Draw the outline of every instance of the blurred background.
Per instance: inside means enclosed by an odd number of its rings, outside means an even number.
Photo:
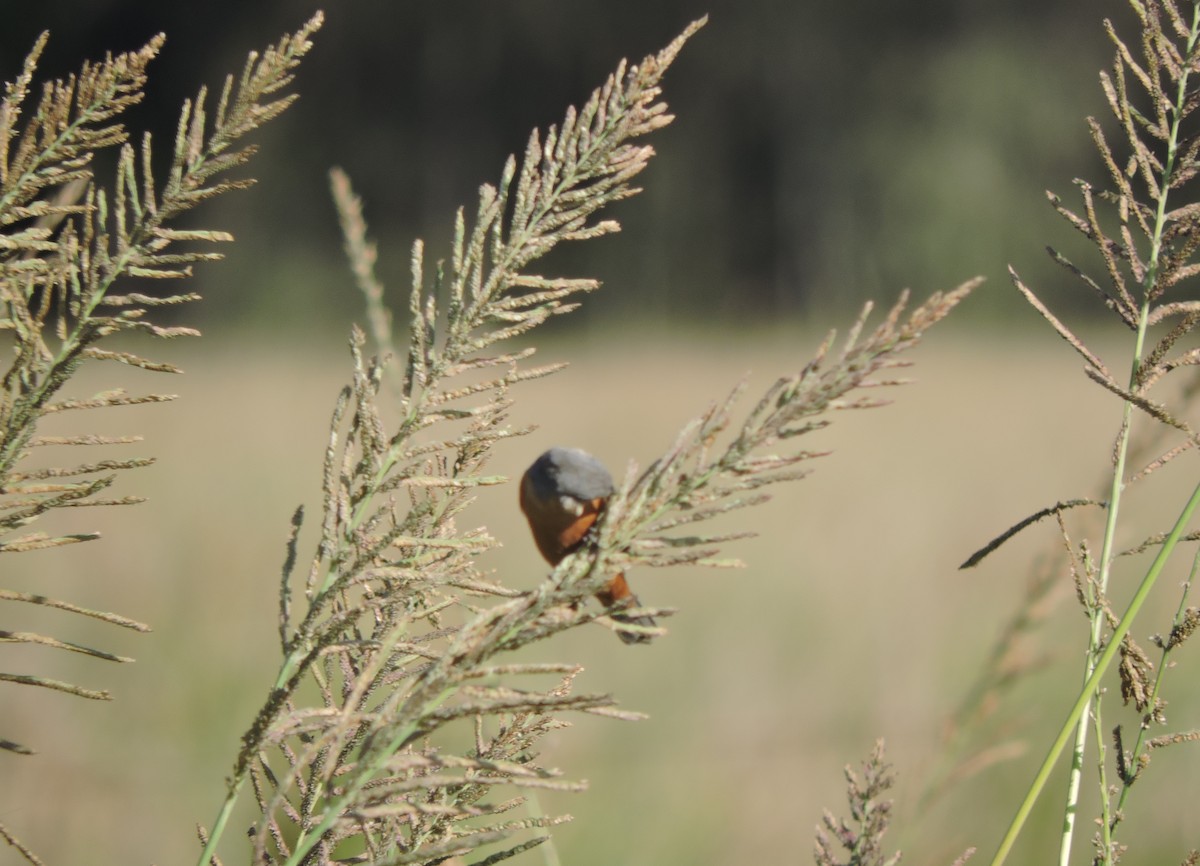
[[[950,862],[969,845],[994,846],[1073,691],[1084,626],[1064,582],[1018,657],[1035,667],[970,745],[1027,744],[932,803],[921,794],[949,761],[944,728],[1024,592],[1034,555],[1055,546],[1052,526],[1010,544],[974,574],[954,570],[970,552],[1016,520],[1056,500],[1097,492],[1120,407],[1081,377],[1078,361],[1012,290],[1004,269],[1009,263],[1090,337],[1121,351],[1084,294],[1048,261],[1045,244],[1094,262],[1043,198],[1048,187],[1073,202],[1072,178],[1103,179],[1083,118],[1107,113],[1096,78],[1112,52],[1099,20],[1107,14],[1128,31],[1133,16],[1120,3],[1014,2],[899,0],[863,11],[853,4],[609,0],[401,3],[354,0],[334,6],[298,76],[299,103],[254,137],[264,152],[244,171],[262,183],[190,215],[188,225],[233,231],[225,263],[200,268],[192,285],[206,300],[180,315],[206,334],[193,344],[137,347],[188,371],[174,380],[126,369],[92,369],[77,389],[171,390],[179,403],[110,413],[102,433],[143,433],[159,464],[123,479],[120,492],[150,495],[151,505],[77,516],[38,528],[101,529],[102,541],[4,562],[4,586],[125,613],[155,626],[148,637],[29,611],[15,624],[138,657],[122,668],[25,649],[4,666],[113,690],[114,704],[6,690],[1,733],[40,749],[37,758],[1,757],[0,819],[54,864],[192,863],[194,822],[212,822],[237,743],[276,669],[276,584],[290,512],[303,501],[314,521],[328,413],[350,370],[343,340],[363,307],[345,266],[325,173],[335,164],[350,172],[381,250],[380,275],[403,310],[411,239],[425,237],[430,260],[445,254],[454,210],[498,177],[505,156],[590,93],[624,56],[635,60],[662,47],[694,17],[712,15],[666,77],[666,98],[678,120],[651,140],[660,155],[639,179],[647,192],[613,210],[623,233],[553,254],[544,272],[602,278],[606,287],[539,337],[540,359],[572,361],[572,369],[518,391],[513,423],[539,423],[538,432],[497,449],[493,470],[514,477],[549,444],[586,446],[615,470],[654,459],[685,421],[748,374],[753,392],[807,361],[828,327],[845,328],[868,297],[887,307],[906,285],[920,298],[981,272],[989,281],[915,352],[917,384],[891,394],[897,405],[839,418],[817,446],[836,452],[753,517],[763,537],[739,546],[747,571],[637,574],[634,585],[645,602],[682,608],[653,648],[626,648],[598,627],[567,636],[546,653],[585,664],[578,690],[609,692],[652,718],[636,725],[589,718],[548,740],[541,760],[591,784],[585,795],[542,798],[542,810],[577,816],[555,834],[564,864],[807,862],[822,807],[845,814],[842,773],[884,735],[900,775],[894,843],[914,862]],[[188,4],[46,0],[8,11],[0,39],[0,76],[10,81],[40,30],[52,30],[40,73],[59,77],[107,51],[133,50],[161,30],[169,38],[129,126],[154,131],[159,159],[167,155],[181,101],[241,67],[246,53],[301,25],[315,7],[294,1]],[[1140,849],[1148,863],[1182,859],[1196,789],[1197,761],[1183,756],[1154,765],[1171,797],[1129,812],[1128,827],[1162,847]],[[543,572],[508,486],[485,493],[472,515],[504,544],[486,563],[512,585],[532,585]],[[1046,845],[1061,817],[1051,807],[1033,829],[1032,844]],[[1142,505],[1178,501],[1170,480]],[[1171,710],[1185,721],[1196,700],[1178,695]]]
[[[382,274],[398,290],[407,278],[409,242],[418,235],[440,250],[456,206],[473,203],[480,182],[496,182],[506,154],[522,151],[531,128],[559,122],[567,104],[580,104],[624,56],[636,60],[662,46],[691,20],[710,12],[711,22],[667,77],[667,99],[678,120],[652,142],[662,156],[641,179],[647,193],[618,210],[625,236],[562,251],[552,267],[601,277],[610,287],[568,325],[628,316],[757,321],[856,307],[866,298],[891,298],[899,288],[945,289],[978,272],[998,282],[972,304],[966,316],[989,317],[1018,306],[1003,274],[1010,262],[1040,286],[1053,271],[1043,247],[1051,240],[1071,251],[1073,241],[1042,197],[1049,188],[1073,202],[1072,178],[1102,179],[1083,118],[1108,114],[1096,77],[1112,53],[1099,21],[1106,14],[1127,25],[1134,17],[1118,0],[1090,3],[1085,16],[1070,0],[997,4],[972,0],[898,0],[864,14],[846,5],[755,0],[747,2],[540,0],[401,2],[355,0],[326,8],[327,22],[299,77],[301,102],[257,137],[266,157],[247,170],[263,182],[257,190],[218,202],[193,219],[237,234],[228,265],[203,272],[198,283],[209,301],[199,314],[214,323],[257,321],[306,326],[356,314],[359,300],[347,291],[326,177],[330,165],[344,166],[367,201],[367,218],[384,247]],[[180,104],[203,83],[216,90],[227,72],[240,70],[246,53],[297,27],[316,7],[293,0],[242,3],[214,0],[203,9],[146,0],[49,0],[8,14],[0,39],[0,73],[9,81],[39,31],[53,31],[40,71],[60,77],[76,69],[81,59],[139,47],[158,31],[168,34],[167,46],[152,66],[148,99],[129,115],[132,128],[153,130],[162,160],[168,156]]]

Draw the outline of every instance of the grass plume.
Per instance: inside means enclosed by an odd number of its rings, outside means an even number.
[[[1192,388],[1181,388],[1183,399],[1165,392],[1164,383],[1180,378],[1200,360],[1200,352],[1186,345],[1200,321],[1200,304],[1181,293],[1200,271],[1194,257],[1200,245],[1200,222],[1192,188],[1200,163],[1200,138],[1193,133],[1193,115],[1200,102],[1193,73],[1200,39],[1200,6],[1165,0],[1130,0],[1140,29],[1137,40],[1127,42],[1110,21],[1104,26],[1116,50],[1111,71],[1100,73],[1103,92],[1119,132],[1115,137],[1096,119],[1088,118],[1090,134],[1108,175],[1105,189],[1077,179],[1082,206],[1074,210],[1051,192],[1048,200],[1064,220],[1096,248],[1103,277],[1096,277],[1052,248],[1049,255],[1133,336],[1127,357],[1114,364],[1054,312],[1014,270],[1011,279],[1020,293],[1083,361],[1086,377],[1120,402],[1120,416],[1112,449],[1113,461],[1104,496],[1075,499],[1044,509],[1014,526],[966,562],[968,568],[1035,520],[1053,513],[1059,521],[1080,600],[1089,621],[1082,688],[991,862],[1004,862],[1063,750],[1070,744],[1072,755],[1058,862],[1069,863],[1088,744],[1095,749],[1100,808],[1094,863],[1115,863],[1125,847],[1116,837],[1136,775],[1128,768],[1146,759],[1147,731],[1163,723],[1160,689],[1169,641],[1160,639],[1159,669],[1131,638],[1130,629],[1180,541],[1194,536],[1185,530],[1200,497],[1200,487],[1187,500],[1170,532],[1154,531],[1125,553],[1155,549],[1156,555],[1123,611],[1113,611],[1110,595],[1119,555],[1116,539],[1134,519],[1121,509],[1130,487],[1169,467],[1200,442],[1187,417]],[[1115,766],[1105,749],[1103,675],[1116,662],[1123,699],[1137,711],[1139,733],[1128,754],[1120,737]],[[1102,509],[1105,523],[1098,543],[1072,537],[1064,520],[1063,509],[1079,505]],[[1187,619],[1188,578],[1169,632],[1174,633]],[[1120,783],[1114,787],[1107,780],[1112,769]]]
[[[135,146],[120,116],[143,98],[149,66],[165,43],[161,33],[140,49],[84,64],[77,74],[45,83],[35,100],[33,80],[49,34],[39,37],[0,104],[0,339],[10,358],[0,378],[0,554],[28,553],[93,540],[99,534],[87,531],[50,535],[27,528],[56,509],[137,504],[143,497],[106,495],[121,473],[153,464],[150,457],[90,459],[69,456],[83,449],[136,444],[141,437],[83,433],[53,436],[40,433],[42,422],[57,413],[163,402],[174,398],[166,394],[132,395],[117,387],[82,400],[61,394],[83,365],[110,361],[155,372],[179,373],[174,365],[110,346],[119,335],[138,331],[161,339],[199,335],[195,328],[154,322],[159,311],[198,300],[193,292],[163,292],[151,281],[187,279],[194,264],[217,260],[222,254],[203,248],[232,239],[225,231],[174,228],[177,219],[206,200],[254,182],[228,176],[256,153],[242,138],[289,107],[295,95],[282,95],[322,20],[319,14],[294,34],[248,58],[240,78],[227,77],[210,120],[205,88],[183,105],[166,182],[152,176],[150,133]],[[142,632],[150,628],[132,619],[31,593],[0,590],[0,600],[69,612]],[[129,658],[38,633],[5,630],[0,641],[55,649],[126,663]],[[110,693],[36,675],[1,673],[3,681],[59,691],[90,699],[109,700]],[[117,147],[116,174],[110,186],[99,181],[93,169],[98,151]],[[30,849],[0,826],[4,839],[29,863],[40,862]],[[31,747],[0,738],[0,748],[14,754],[32,754]]]
[[[324,466],[325,489],[317,546],[303,578],[295,574],[303,512],[295,514],[281,587],[280,626],[282,660],[276,681],[243,740],[226,799],[204,841],[200,864],[212,858],[247,779],[260,814],[252,838],[255,862],[293,864],[354,858],[363,863],[435,863],[488,846],[498,847],[481,862],[497,862],[541,844],[557,818],[515,816],[530,790],[582,788],[536,758],[535,744],[572,712],[636,720],[608,695],[575,692],[576,664],[516,662],[512,652],[605,616],[587,601],[615,570],[636,565],[734,564],[718,555],[719,547],[745,533],[697,534],[700,522],[765,500],[763,486],[800,478],[816,452],[792,445],[799,437],[826,427],[829,412],[881,405],[863,389],[900,384],[901,356],[970,291],[974,282],[909,309],[906,294],[876,327],[867,328],[868,306],[839,345],[831,335],[808,365],[776,382],[743,417],[735,418],[739,388],[686,426],[673,447],[642,473],[632,467],[583,549],[563,561],[531,592],[513,590],[480,569],[477,558],[495,544],[485,529],[460,527],[477,488],[506,482],[485,469],[495,446],[526,432],[506,422],[515,385],[556,372],[561,365],[527,366],[534,349],[509,350],[503,344],[578,306],[578,296],[599,287],[593,279],[548,277],[530,267],[558,244],[609,235],[619,227],[599,211],[638,192],[632,183],[654,152],[643,139],[672,120],[659,96],[662,77],[701,19],[660,52],[632,66],[623,62],[579,109],[568,109],[561,124],[531,135],[522,160],[509,157],[497,185],[484,184],[471,219],[460,209],[449,256],[429,271],[422,242],[413,244],[407,346],[397,349],[362,209],[346,175],[335,169],[330,179],[355,280],[366,297],[373,355],[365,333],[355,329],[350,344],[354,376],[335,402]]]

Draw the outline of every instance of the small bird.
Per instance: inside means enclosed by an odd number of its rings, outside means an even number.
[[[588,531],[597,520],[614,489],[612,477],[595,457],[580,449],[555,447],[540,455],[524,474],[520,487],[520,506],[529,523],[534,540],[542,555],[553,567],[579,547]],[[619,612],[625,608],[640,606],[639,601],[629,588],[623,573],[617,573],[596,596],[617,622],[654,627],[655,621],[650,616],[629,616]],[[651,635],[633,632],[618,631],[619,638],[627,644],[648,643]]]

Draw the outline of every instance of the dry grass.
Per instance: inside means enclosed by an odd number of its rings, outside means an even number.
[[[1002,618],[1022,592],[1030,542],[1002,550],[977,574],[954,571],[966,554],[1000,527],[1070,490],[1087,490],[1104,458],[1104,437],[1078,435],[1093,425],[1112,429],[1112,408],[1099,389],[1077,389],[1076,402],[1064,406],[1060,395],[1079,382],[1078,368],[1056,343],[1019,346],[999,335],[956,338],[948,329],[916,353],[918,385],[897,393],[897,405],[871,413],[846,413],[821,437],[835,451],[806,482],[785,489],[753,515],[763,536],[736,549],[751,567],[741,572],[678,570],[631,575],[644,602],[682,608],[669,624],[672,635],[649,648],[625,649],[599,628],[575,631],[556,640],[556,658],[583,662],[582,689],[616,692],[625,707],[647,711],[651,720],[635,724],[588,718],[550,740],[542,760],[592,782],[584,796],[544,798],[547,812],[570,811],[580,819],[555,833],[565,863],[715,863],[805,860],[822,806],[841,802],[841,768],[883,734],[899,774],[897,826],[910,857],[950,860],[969,843],[990,844],[1034,755],[969,784],[974,822],[944,804],[919,819],[906,812],[938,750],[941,723],[960,698]],[[44,750],[39,758],[16,761],[0,796],[0,815],[54,863],[187,862],[194,853],[193,821],[208,819],[236,740],[277,666],[274,624],[278,572],[289,515],[299,501],[315,502],[326,415],[348,365],[342,350],[215,352],[181,356],[180,403],[112,421],[144,432],[161,463],[123,481],[153,499],[147,507],[98,517],[107,538],[82,548],[27,555],[10,564],[9,586],[106,604],[154,625],[151,636],[104,634],[105,644],[140,661],[117,670],[55,657],[53,674],[87,685],[101,675],[118,700],[111,704],[80,703],[56,694],[34,694],[11,708],[11,734]],[[812,353],[815,334],[747,334],[740,338],[667,338],[649,331],[615,341],[604,331],[542,346],[547,360],[570,359],[570,371],[522,387],[513,421],[542,423],[533,436],[500,446],[491,470],[515,477],[545,445],[586,446],[618,471],[631,457],[644,465],[670,442],[680,424],[749,370],[760,385]],[[505,543],[490,562],[516,585],[532,585],[544,572],[508,486],[483,491],[472,516]],[[1026,703],[1040,682],[1019,693],[1009,717],[1028,724],[1047,714]],[[1085,627],[1066,605],[1053,619],[1060,634]],[[70,813],[71,833],[44,824]],[[43,809],[31,797],[55,798],[59,809]],[[1053,526],[1034,531],[1052,544]]]

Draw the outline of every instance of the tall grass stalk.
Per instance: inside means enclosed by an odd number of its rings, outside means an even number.
[[[1082,215],[1070,211],[1052,193],[1049,198],[1060,214],[1095,245],[1104,262],[1109,283],[1106,287],[1052,249],[1050,254],[1114,312],[1133,334],[1127,381],[1119,383],[1095,351],[1058,319],[1012,271],[1015,286],[1085,361],[1088,377],[1122,400],[1098,563],[1093,566],[1086,545],[1081,545],[1076,577],[1079,597],[1089,619],[1083,685],[1001,841],[992,863],[1004,863],[1062,753],[1072,744],[1059,853],[1060,866],[1070,863],[1090,730],[1095,730],[1100,809],[1095,862],[1109,864],[1120,854],[1115,835],[1135,774],[1128,769],[1144,759],[1145,728],[1162,720],[1161,675],[1150,685],[1146,672],[1151,663],[1130,636],[1130,629],[1180,540],[1184,539],[1200,495],[1200,486],[1191,494],[1168,535],[1148,538],[1137,550],[1158,546],[1158,552],[1119,619],[1108,602],[1120,532],[1127,531],[1121,502],[1126,489],[1200,443],[1179,408],[1171,408],[1149,397],[1150,389],[1172,372],[1194,366],[1200,358],[1200,349],[1172,356],[1173,347],[1200,324],[1200,302],[1165,299],[1200,270],[1191,260],[1200,242],[1200,206],[1185,199],[1183,190],[1200,170],[1200,139],[1184,134],[1184,124],[1200,102],[1200,94],[1192,84],[1200,32],[1200,6],[1190,2],[1187,16],[1173,0],[1130,1],[1141,25],[1139,60],[1108,21],[1105,25],[1117,51],[1112,73],[1100,75],[1108,103],[1123,132],[1128,152],[1123,158],[1113,151],[1098,121],[1089,118],[1093,139],[1108,170],[1114,189],[1097,193],[1088,182],[1078,181],[1085,202]],[[1120,653],[1122,693],[1143,715],[1133,755],[1125,755],[1117,727],[1116,771],[1123,785],[1115,809],[1111,800],[1107,746],[1103,743],[1102,679]],[[1183,440],[1135,472],[1130,471],[1131,442],[1143,419],[1183,436]],[[1173,323],[1156,341],[1151,339],[1151,329],[1164,323]],[[1182,600],[1172,633],[1187,612]],[[1104,224],[1113,217],[1119,226],[1114,234]],[[1112,209],[1100,218],[1102,204]]]
[[[1142,300],[1138,315],[1127,387],[1132,390],[1138,387],[1152,302],[1157,293],[1157,279],[1165,229],[1169,193],[1174,182],[1181,123],[1186,112],[1190,71],[1186,64],[1179,73],[1166,149],[1166,156],[1156,196],[1157,204],[1146,273],[1142,285]],[[1122,410],[1102,545],[1098,581],[1100,597],[1106,596],[1112,569],[1122,493],[1126,483],[1126,462],[1135,406],[1129,401],[1124,401]],[[1061,866],[1069,865],[1087,738],[1086,718],[1093,704],[1090,692],[1076,723],[1076,734],[1071,761],[1059,861]],[[1098,606],[1092,609],[1084,676],[1085,683],[1093,680],[1097,666],[1095,660],[1102,647],[1104,618]],[[1192,58],[1200,31],[1200,6],[1194,5],[1191,27],[1187,37],[1186,57]],[[1106,815],[1101,825],[1105,840],[1104,850],[1111,848],[1111,822]],[[1194,504],[1194,496],[1182,513],[1189,513]],[[1124,635],[1114,634],[1111,639],[1115,645]],[[1170,547],[1164,545],[1163,551],[1169,555],[1173,548],[1173,541]]]
[[[1096,659],[1090,673],[1050,747],[1003,838],[991,863],[997,866],[1005,861],[1044,788],[1049,776],[1061,757],[1076,728],[1084,726],[1084,714],[1095,696],[1101,680],[1122,647],[1122,642],[1140,611],[1177,544],[1184,534],[1200,501],[1200,484],[1198,484],[1180,513],[1177,520],[1139,586],[1120,621],[1112,631],[1108,641]]]
[[[251,837],[253,862],[291,866],[350,858],[369,864],[432,864],[497,845],[479,864],[507,859],[548,841],[548,830],[568,816],[512,816],[530,792],[584,788],[539,763],[534,746],[573,712],[636,720],[640,714],[619,709],[611,696],[572,692],[579,666],[565,661],[537,664],[514,661],[512,652],[593,622],[617,625],[593,600],[615,575],[631,569],[680,565],[736,566],[722,549],[749,532],[704,532],[706,521],[766,502],[765,487],[802,478],[819,453],[800,446],[801,438],[828,426],[828,413],[883,405],[865,389],[903,384],[904,355],[974,288],[976,280],[910,308],[907,293],[871,328],[868,305],[840,340],[832,333],[813,358],[773,383],[747,411],[738,411],[743,385],[684,425],[672,446],[643,471],[631,466],[587,537],[530,591],[515,590],[477,566],[477,558],[496,544],[484,527],[463,528],[476,489],[508,481],[485,470],[494,448],[530,431],[506,423],[521,382],[557,373],[563,365],[527,366],[536,348],[511,349],[510,341],[579,306],[579,297],[600,287],[594,279],[543,276],[532,267],[557,244],[611,235],[619,226],[599,212],[639,191],[631,184],[655,152],[641,140],[672,121],[661,99],[661,78],[704,20],[693,23],[661,52],[619,67],[581,107],[568,109],[561,124],[532,133],[522,159],[508,158],[497,185],[484,184],[472,217],[458,211],[450,253],[429,274],[422,242],[413,244],[407,345],[391,336],[386,287],[374,276],[375,246],[367,239],[363,208],[342,171],[330,177],[355,280],[365,294],[375,356],[358,328],[351,335],[352,378],[335,403],[324,461],[324,491],[318,541],[306,576],[293,576],[298,535],[293,532],[280,589],[281,666],[244,738],[212,832],[202,832],[201,866],[216,854],[241,793],[252,788],[258,813]],[[672,610],[638,608],[636,613],[666,617]]]
[[[104,436],[89,429],[67,436],[45,436],[40,430],[50,417],[69,412],[91,423],[92,409],[161,403],[175,398],[166,394],[131,395],[115,386],[82,400],[61,395],[84,365],[111,362],[162,373],[180,373],[176,366],[111,346],[116,335],[135,332],[163,339],[199,335],[193,327],[154,323],[163,310],[198,301],[196,293],[163,291],[162,286],[191,277],[193,265],[221,259],[221,253],[196,248],[233,241],[226,231],[174,228],[179,218],[210,199],[254,184],[253,179],[229,176],[252,159],[257,149],[242,139],[289,107],[296,97],[285,92],[323,19],[318,12],[307,24],[260,52],[251,52],[239,76],[227,76],[213,107],[205,87],[183,105],[165,180],[154,177],[150,133],[133,142],[122,115],[144,97],[150,63],[164,46],[161,33],[140,49],[84,64],[77,74],[46,83],[32,101],[34,75],[50,34],[42,33],[0,103],[0,345],[8,359],[0,375],[0,555],[28,554],[93,540],[99,533],[83,531],[52,536],[26,529],[56,509],[138,504],[142,496],[102,496],[121,473],[153,464],[148,457],[75,461],[74,452],[140,442],[140,436]],[[122,616],[31,593],[0,590],[0,601],[40,606],[143,632],[150,626]],[[4,631],[3,644],[33,644],[119,663],[132,659],[43,634]],[[0,682],[51,689],[91,699],[109,700],[109,693],[40,676],[2,672]],[[117,149],[115,177],[107,184],[96,175],[97,154],[108,147]],[[29,863],[41,862],[29,847],[0,825],[0,837]],[[8,755],[32,756],[33,748],[0,737],[0,750]],[[39,456],[57,454],[39,465]]]

